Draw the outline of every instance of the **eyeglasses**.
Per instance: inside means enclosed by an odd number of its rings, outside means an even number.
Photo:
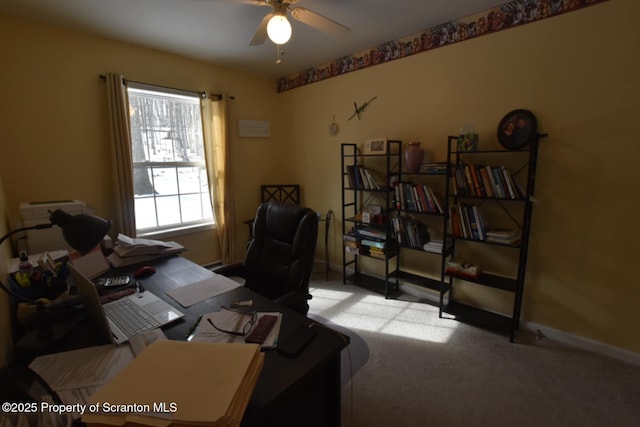
[[[244,336],[248,335],[251,330],[257,319],[257,313],[258,312],[254,311],[250,313],[238,310],[231,309],[224,306],[221,307],[226,310],[241,314],[243,316],[250,315],[251,317],[244,325],[241,331],[231,331],[220,328],[215,325],[210,318],[207,319],[211,326],[217,330],[224,333],[237,336]],[[243,317],[240,317],[237,324],[239,325],[240,321]]]

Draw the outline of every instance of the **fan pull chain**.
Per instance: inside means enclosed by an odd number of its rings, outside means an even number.
[[[281,57],[281,55],[284,55],[284,51],[281,49],[280,45],[276,45],[277,53],[277,55],[276,64],[280,64],[282,62]]]

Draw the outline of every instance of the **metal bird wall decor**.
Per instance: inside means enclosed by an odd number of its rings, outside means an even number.
[[[361,117],[361,113],[363,113],[370,103],[378,97],[376,96],[372,97],[369,101],[365,102],[360,106],[358,106],[356,102],[354,102],[354,106],[355,110],[354,114],[348,119],[349,121],[355,117],[357,117],[360,121]]]

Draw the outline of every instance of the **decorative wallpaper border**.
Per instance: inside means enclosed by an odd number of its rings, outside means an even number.
[[[610,0],[514,0],[483,12],[433,27],[416,34],[401,39],[383,43],[367,51],[339,58],[329,63],[308,69],[295,75],[278,79],[276,91],[281,92],[351,72],[466,40],[548,18],[604,2]]]

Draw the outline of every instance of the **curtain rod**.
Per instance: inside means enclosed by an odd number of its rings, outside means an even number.
[[[135,84],[172,90],[182,92],[194,94],[202,98],[208,97],[206,91],[196,91],[180,89],[166,86],[145,83],[128,80],[123,77],[122,80],[123,84],[131,83]],[[224,96],[221,94],[210,94],[211,98],[213,98],[217,100],[221,100]],[[106,81],[106,75],[99,75],[99,77],[102,81]],[[232,96],[229,96],[230,99],[236,99]]]

